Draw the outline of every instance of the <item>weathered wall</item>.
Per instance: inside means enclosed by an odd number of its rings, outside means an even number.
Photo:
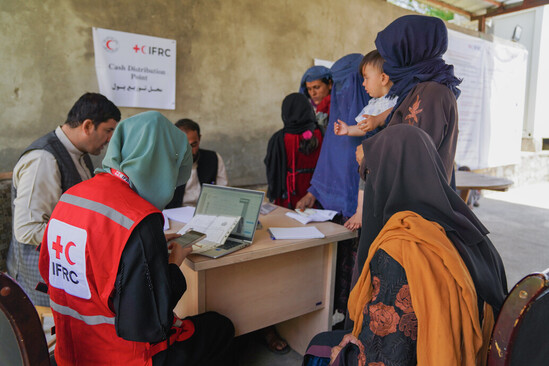
[[[86,91],[98,91],[94,65],[92,26],[177,40],[177,110],[162,112],[173,121],[185,117],[195,119],[203,129],[202,147],[218,150],[225,159],[231,184],[238,185],[257,184],[266,182],[263,162],[268,138],[281,127],[280,106],[284,96],[297,90],[302,73],[312,65],[312,57],[335,60],[351,52],[365,53],[374,48],[375,35],[391,21],[408,12],[379,0],[349,0],[342,2],[329,0],[303,1],[275,0],[268,2],[248,0],[213,0],[193,1],[157,0],[153,1],[133,0],[108,1],[104,0],[0,0],[0,62],[2,73],[0,84],[0,171],[11,171],[22,149],[33,140],[62,123],[74,101]],[[121,108],[123,119],[144,110],[136,108]]]

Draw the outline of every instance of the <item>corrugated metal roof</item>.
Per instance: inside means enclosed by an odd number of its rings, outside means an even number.
[[[549,0],[466,0],[420,0],[420,1],[442,7],[467,16],[472,19],[484,16],[485,17],[489,17],[527,9],[548,4],[549,4]]]

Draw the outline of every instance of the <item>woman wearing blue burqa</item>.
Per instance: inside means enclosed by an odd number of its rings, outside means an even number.
[[[309,68],[304,74],[301,79],[299,92],[305,95],[309,100],[314,109],[318,123],[324,132],[328,123],[328,118],[330,113],[332,80],[331,70],[323,66],[318,65]]]
[[[355,117],[367,103],[369,98],[362,85],[363,78],[358,68],[363,56],[359,54],[349,54],[336,61],[331,69],[333,81],[329,121],[317,165],[307,194],[296,204],[296,208],[302,209],[312,207],[317,200],[324,209],[334,210],[340,213],[333,221],[342,224],[355,213],[357,205],[358,184],[359,180],[358,169],[355,156],[355,150],[364,137],[338,136],[334,134],[334,122],[338,119],[346,121],[355,121]],[[337,257],[336,284],[334,299],[334,309],[342,314],[346,314],[346,305],[350,287],[352,272],[358,241],[353,239],[338,243]]]

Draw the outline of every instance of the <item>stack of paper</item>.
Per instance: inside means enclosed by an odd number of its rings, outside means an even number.
[[[315,221],[318,222],[322,222],[331,220],[338,212],[331,210],[313,209],[309,209],[311,208],[303,210],[295,210],[295,212],[290,212],[286,213],[286,215],[304,224]]]
[[[199,253],[216,247],[224,244],[227,238],[240,221],[241,217],[214,215],[203,215],[199,214],[194,216],[189,223],[184,226],[178,233],[183,234],[192,229],[193,230],[198,231],[207,235],[205,239],[193,245],[193,253]]]
[[[310,227],[284,228],[280,227],[272,227],[268,229],[270,233],[272,239],[299,239],[322,238],[326,237],[316,227],[312,226]]]
[[[190,222],[193,216],[195,211],[195,207],[187,206],[185,207],[181,207],[169,209],[164,209],[163,212],[164,216],[167,217],[172,220],[180,222],[186,223]]]

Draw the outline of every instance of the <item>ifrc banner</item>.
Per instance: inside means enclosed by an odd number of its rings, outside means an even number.
[[[175,40],[104,29],[93,27],[93,34],[96,71],[100,92],[118,106],[160,109],[175,109],[176,44]]]
[[[47,237],[47,242],[50,260],[49,269],[50,273],[49,278],[50,285],[56,288],[61,289],[74,296],[85,299],[90,299],[91,295],[86,275],[86,267],[85,254],[87,239],[87,232],[83,229],[65,223],[56,219],[52,219],[49,223]]]

